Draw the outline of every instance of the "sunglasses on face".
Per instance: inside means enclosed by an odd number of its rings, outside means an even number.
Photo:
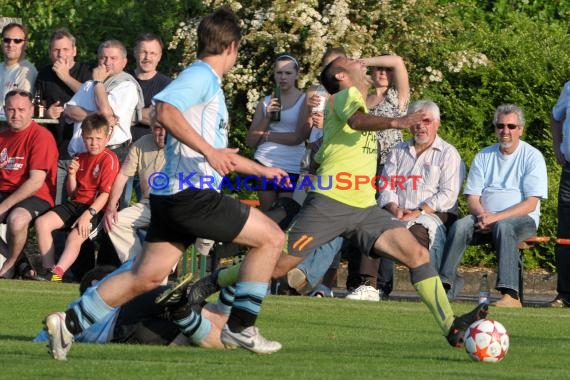
[[[374,70],[377,71],[381,71],[388,72],[386,73],[392,72],[393,69],[388,67],[375,67]]]
[[[504,129],[506,127],[511,130],[518,128],[518,125],[514,124],[510,124],[497,123],[495,127],[500,130]]]
[[[14,42],[16,44],[20,44],[25,41],[25,39],[15,38],[11,38],[5,37],[4,36],[3,41],[5,44],[9,44],[10,42]]]

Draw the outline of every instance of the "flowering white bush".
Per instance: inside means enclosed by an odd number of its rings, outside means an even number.
[[[205,0],[201,3],[207,13],[224,4],[235,11],[242,23],[243,40],[240,46],[240,54],[235,68],[226,76],[224,83],[227,99],[233,115],[245,113],[243,121],[249,123],[260,97],[272,90],[272,60],[281,53],[288,52],[297,58],[301,67],[298,85],[301,89],[317,82],[321,57],[328,47],[343,46],[351,57],[362,57],[388,53],[399,54],[406,60],[416,98],[426,87],[436,85],[445,80],[445,75],[459,72],[464,66],[474,68],[487,64],[488,60],[484,54],[473,49],[449,50],[442,56],[440,51],[434,59],[433,47],[442,42],[451,31],[442,20],[449,15],[450,6],[440,5],[435,1],[404,0],[397,2],[382,0],[373,4],[364,0],[338,0],[334,2],[311,0],[299,0],[295,1],[277,0],[270,3],[257,1],[227,1]],[[202,16],[198,15],[180,24],[168,48],[182,50],[182,59],[178,66],[184,67],[196,59],[196,28]]]

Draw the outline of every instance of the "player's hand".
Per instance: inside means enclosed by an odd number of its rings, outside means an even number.
[[[106,208],[103,220],[103,224],[104,230],[108,233],[112,231],[112,226],[118,222],[118,213],[116,208]]]
[[[394,127],[400,129],[405,129],[420,124],[423,119],[428,117],[427,113],[422,110],[415,112],[394,120]]]
[[[60,101],[57,101],[47,108],[46,113],[46,117],[50,119],[59,119],[64,110],[64,107],[60,105]]]
[[[279,168],[267,167],[262,167],[262,171],[261,176],[268,178],[275,178],[278,185],[283,188],[288,188],[286,189],[292,188],[295,184],[291,182],[289,174],[285,171]]]
[[[71,161],[68,168],[68,175],[76,175],[76,174],[80,167],[79,160],[79,158],[78,157],[74,157]]]
[[[209,153],[204,155],[208,162],[221,176],[224,176],[235,170],[238,160],[238,156],[239,148],[224,148],[222,149],[214,149]]]

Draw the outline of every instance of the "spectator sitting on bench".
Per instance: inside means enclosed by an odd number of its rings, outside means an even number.
[[[68,170],[67,191],[71,196],[71,200],[55,207],[36,220],[35,224],[43,267],[36,279],[58,282],[62,280],[64,272],[74,263],[78,256],[83,242],[89,238],[95,228],[96,229],[102,217],[100,213],[107,203],[113,182],[119,170],[119,163],[116,154],[106,147],[112,131],[106,118],[99,114],[89,114],[81,124],[82,138],[88,152],[78,154],[71,162]],[[52,232],[63,227],[72,229],[66,241],[64,250],[56,265],[55,261],[54,247]]]
[[[498,143],[485,148],[476,155],[471,165],[465,190],[470,214],[454,223],[448,234],[439,273],[444,285],[448,290],[455,282],[457,269],[468,244],[476,244],[491,241],[497,251],[498,271],[496,288],[503,295],[502,299],[493,304],[498,307],[510,307],[521,308],[522,304],[519,298],[519,255],[518,244],[536,234],[539,221],[540,201],[547,199],[548,187],[546,164],[541,152],[519,138],[523,135],[525,121],[523,112],[517,105],[505,104],[498,107],[495,113],[493,124]]]

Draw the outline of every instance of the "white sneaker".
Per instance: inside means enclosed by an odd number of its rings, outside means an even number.
[[[270,354],[279,350],[283,347],[279,342],[268,340],[261,335],[257,327],[251,326],[245,329],[239,333],[235,333],[230,330],[226,324],[222,329],[221,336],[221,340],[226,348],[233,349],[240,347],[244,348],[258,354]]]
[[[66,360],[66,356],[73,342],[73,335],[68,330],[65,324],[65,318],[66,316],[64,312],[54,312],[47,316],[44,322],[44,328],[47,332],[49,336],[49,351],[53,358],[57,360]]]
[[[346,299],[355,300],[376,301],[380,301],[379,291],[373,287],[368,285],[362,285],[347,294]]]

